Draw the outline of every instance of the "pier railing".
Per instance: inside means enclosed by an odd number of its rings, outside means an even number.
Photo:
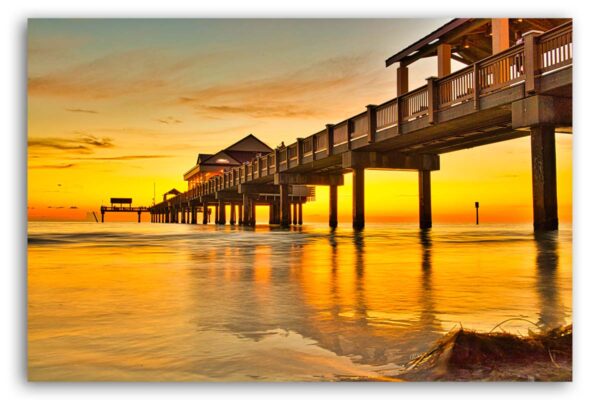
[[[366,111],[333,125],[328,125],[325,129],[306,138],[300,138],[292,144],[276,149],[273,153],[262,156],[241,166],[229,169],[194,188],[169,200],[171,202],[188,202],[205,195],[236,187],[240,184],[260,179],[291,168],[374,142],[377,133],[393,128],[397,129],[397,134],[402,134],[402,125],[425,117],[429,124],[435,124],[438,112],[466,103],[472,103],[475,110],[479,108],[479,100],[492,93],[517,85],[524,84],[526,93],[536,92],[536,78],[571,65],[573,57],[572,40],[572,23],[570,22],[538,35],[533,34],[524,36],[524,42],[484,59],[442,78],[429,78],[426,85],[376,106],[368,105]]]

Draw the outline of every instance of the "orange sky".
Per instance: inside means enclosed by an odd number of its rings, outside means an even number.
[[[29,20],[28,38],[28,212],[30,220],[49,219],[84,220],[112,197],[132,197],[136,205],[151,205],[155,184],[157,200],[170,188],[186,189],[182,176],[194,163],[198,152],[216,152],[251,132],[271,146],[315,133],[325,126],[361,112],[366,104],[378,104],[395,96],[395,68],[384,68],[384,59],[446,22],[440,19],[420,20]],[[531,222],[532,206],[529,137],[442,155],[440,171],[432,173],[433,223],[473,221],[473,201],[480,201],[482,222]],[[396,171],[366,171],[366,221],[418,221],[417,173]],[[559,220],[571,222],[572,201],[571,135],[557,134],[557,157]],[[317,188],[317,201],[305,206],[305,221],[327,221],[327,188]],[[435,74],[434,60],[425,60],[410,66],[411,89],[423,85],[425,78]],[[346,185],[339,190],[340,222],[351,220],[351,178],[346,176]],[[454,71],[462,65],[453,63]]]

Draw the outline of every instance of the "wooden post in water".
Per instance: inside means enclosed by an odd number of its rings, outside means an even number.
[[[290,209],[289,190],[289,186],[286,184],[279,185],[280,191],[280,225],[283,227],[289,227],[290,223]]]
[[[275,224],[275,220],[274,213],[275,211],[274,202],[270,202],[269,205],[269,225],[271,225]]]
[[[302,202],[301,201],[299,204],[298,202],[298,224],[301,225],[303,224],[302,204]]]
[[[219,206],[218,204],[219,210],[219,214],[218,218],[219,222],[217,222],[221,225],[224,225],[226,222],[226,207],[224,201],[220,200],[219,201]]]
[[[418,174],[419,186],[419,220],[421,229],[428,229],[432,227],[431,197],[431,189],[430,170],[419,170]]]
[[[297,209],[297,205],[294,201],[294,203],[292,203],[292,211],[293,209],[292,216],[292,223],[293,225],[297,225],[298,218]]]
[[[480,224],[479,223],[479,217],[478,212],[479,206],[479,202],[475,202],[476,218],[476,225]]]
[[[235,205],[232,201],[230,204],[230,225],[235,225],[236,223],[236,212]]]
[[[336,228],[338,225],[338,189],[337,185],[330,185],[329,188],[329,226],[332,228]]]
[[[249,195],[245,193],[243,193],[243,216],[242,221],[245,226],[249,225],[250,221],[249,219],[251,211],[251,207]]]
[[[364,168],[359,167],[353,169],[353,229],[363,229],[365,225],[365,207],[364,198],[365,194],[364,181]]]
[[[203,215],[203,219],[202,224],[205,225],[208,223],[208,217],[209,211],[208,204],[207,202],[203,202],[202,206],[203,208],[203,212],[202,210]]]
[[[553,126],[539,126],[531,128],[532,177],[533,183],[534,228],[534,230],[558,230],[557,197],[556,163],[555,148],[555,134]]]

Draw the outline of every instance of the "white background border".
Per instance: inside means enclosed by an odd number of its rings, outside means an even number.
[[[311,397],[377,398],[449,399],[566,398],[598,398],[600,377],[600,317],[596,311],[599,300],[599,225],[600,147],[600,92],[598,85],[600,81],[600,14],[594,11],[593,2],[503,0],[492,3],[487,1],[395,1],[391,3],[373,0],[353,4],[348,1],[305,0],[296,4],[280,1],[213,1],[209,4],[170,0],[154,4],[140,1],[104,0],[100,2],[70,1],[21,1],[7,0],[0,11],[2,49],[0,67],[3,130],[1,136],[2,188],[0,214],[2,236],[0,301],[4,321],[0,329],[0,392],[3,398],[49,398],[64,399],[137,398],[152,399],[168,397],[187,398],[208,397],[278,399],[305,399]],[[36,17],[293,17],[439,17],[573,17],[575,41],[574,130],[573,162],[574,180],[573,260],[574,264],[574,384],[513,383],[495,384],[471,383],[409,383],[405,384],[373,383],[255,384],[174,384],[27,383],[26,378],[26,254],[27,158],[26,36],[27,18]]]

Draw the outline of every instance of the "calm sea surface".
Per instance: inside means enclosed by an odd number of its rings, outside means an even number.
[[[311,224],[289,231],[260,226],[253,229],[227,226],[132,223],[68,223],[30,222],[29,227],[28,273],[28,364],[30,380],[125,380],[148,381],[327,380],[394,375],[400,366],[427,349],[446,332],[456,326],[487,331],[508,318],[522,318],[539,325],[554,326],[571,322],[571,227],[562,225],[561,232],[534,236],[531,225],[436,226],[428,233],[422,233],[413,225],[369,225],[362,234],[343,227],[332,233],[326,226]],[[522,319],[507,322],[500,328],[524,334],[534,326]]]

